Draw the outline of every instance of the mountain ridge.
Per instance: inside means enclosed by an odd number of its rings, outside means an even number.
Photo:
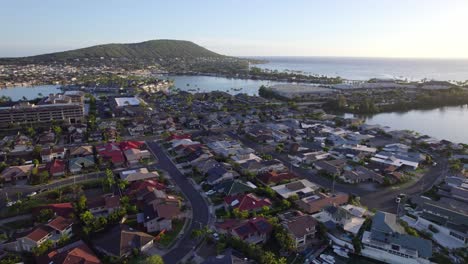
[[[113,43],[96,45],[77,49],[23,57],[16,57],[0,58],[0,60],[9,61],[24,61],[39,62],[62,61],[81,59],[93,59],[108,58],[134,60],[154,60],[180,58],[185,59],[210,58],[229,58],[229,56],[222,55],[209,50],[190,41],[182,40],[160,39],[133,43]]]

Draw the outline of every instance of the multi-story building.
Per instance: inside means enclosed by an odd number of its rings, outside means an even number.
[[[4,125],[15,124],[44,122],[59,121],[63,121],[69,123],[79,123],[83,120],[84,114],[83,104],[77,103],[60,103],[42,104],[36,105],[25,102],[9,107],[0,107],[0,124]]]

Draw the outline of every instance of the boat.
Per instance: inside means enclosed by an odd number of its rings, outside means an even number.
[[[332,250],[338,255],[345,258],[349,258],[348,253],[342,249],[336,249]]]
[[[320,259],[321,259],[327,263],[332,264],[336,263],[335,262],[335,260],[333,256],[324,254],[322,254],[320,255]]]

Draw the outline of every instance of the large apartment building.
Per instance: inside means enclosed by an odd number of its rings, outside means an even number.
[[[27,102],[22,102],[13,106],[7,107],[0,107],[0,126],[6,126],[10,124],[36,123],[40,122],[63,121],[69,123],[79,123],[83,120],[84,114],[84,107],[82,103],[78,102],[73,102],[71,98],[67,96],[62,96],[52,95],[38,104],[31,104]]]

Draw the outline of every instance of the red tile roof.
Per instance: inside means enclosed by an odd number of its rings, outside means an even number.
[[[239,195],[230,196],[226,196],[224,199],[225,203],[232,207],[233,208],[237,208],[241,211],[249,211],[261,209],[264,205],[269,207],[272,205],[271,201],[267,198],[260,198],[256,196],[253,194],[237,194]]]
[[[48,168],[51,175],[58,173],[61,173],[65,171],[65,163],[64,161],[59,159],[55,159],[48,164]]]
[[[191,135],[189,134],[180,134],[182,135],[171,134],[170,136],[166,138],[166,141],[170,141],[176,139],[191,139]]]
[[[72,244],[66,246],[62,248],[52,251],[46,255],[38,258],[37,261],[38,264],[47,264],[51,263],[58,264],[101,264],[102,262],[98,259],[94,253],[84,242],[80,240]]]
[[[142,190],[145,190],[149,188],[155,190],[153,189],[161,190],[165,189],[165,185],[155,180],[144,180],[142,181],[138,181],[132,182],[129,186],[127,190],[127,194],[132,195],[133,195]]]
[[[98,154],[104,158],[109,160],[113,163],[121,163],[125,161],[124,155],[123,154],[118,144],[116,143],[108,143],[108,144],[96,147]]]
[[[130,149],[140,149],[144,144],[144,142],[142,141],[124,141],[119,144],[120,149],[123,151]]]
[[[58,216],[48,223],[46,224],[49,226],[61,232],[65,230],[73,224],[73,220],[69,219],[59,216]]]
[[[290,172],[279,173],[272,171],[273,172],[268,172],[261,174],[257,176],[259,180],[266,184],[274,183],[275,184],[279,183],[285,180],[289,180],[297,178],[298,177],[294,174]]]
[[[55,214],[56,215],[61,216],[67,218],[74,212],[73,207],[71,203],[59,203],[55,204],[51,204],[39,207],[33,209],[33,213],[34,215],[38,215],[42,209],[51,209]]]
[[[40,226],[36,228],[26,236],[28,238],[36,242],[37,242],[49,235],[53,230],[53,229],[47,226]]]

